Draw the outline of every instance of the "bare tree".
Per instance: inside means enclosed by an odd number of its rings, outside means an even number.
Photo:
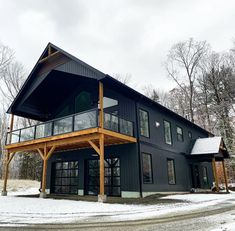
[[[194,110],[193,99],[195,91],[195,82],[198,75],[200,71],[200,63],[209,49],[209,44],[205,41],[194,41],[192,37],[189,40],[175,44],[169,51],[167,60],[165,66],[169,77],[174,80],[179,87],[185,95],[189,103],[190,119],[194,123]]]
[[[153,85],[149,84],[151,85],[147,85],[143,87],[143,91],[146,96],[156,102],[159,102],[159,96],[157,91],[158,90],[154,88]]]
[[[114,76],[113,77],[119,81],[126,85],[129,85],[131,82],[131,78],[132,78],[131,74],[128,74],[128,73],[124,75],[125,74],[117,73],[112,75]]]
[[[0,43],[0,78],[2,77],[2,73],[6,72],[5,71],[5,70],[12,61],[14,57],[14,53],[9,47],[5,46],[4,45]]]

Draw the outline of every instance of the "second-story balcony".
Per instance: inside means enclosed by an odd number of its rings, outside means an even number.
[[[33,149],[38,148],[42,148],[44,144],[48,142],[48,146],[50,146],[50,142],[60,141],[57,145],[57,149],[84,148],[90,145],[85,142],[79,142],[79,138],[83,137],[90,134],[97,134],[101,132],[105,134],[105,145],[119,144],[120,143],[135,142],[134,133],[134,127],[133,122],[123,119],[115,115],[104,112],[103,119],[103,128],[99,127],[99,109],[94,109],[80,113],[79,113],[60,118],[59,118],[32,126],[19,129],[7,133],[6,145],[5,148],[7,149],[11,149],[15,151],[24,151]],[[77,137],[77,142],[72,142],[70,145],[70,142],[66,143],[66,139],[71,137]]]

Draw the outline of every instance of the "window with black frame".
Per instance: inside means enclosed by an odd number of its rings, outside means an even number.
[[[172,145],[172,139],[171,126],[170,122],[169,122],[165,120],[164,121],[164,135],[165,143],[171,145]]]
[[[172,185],[175,184],[176,184],[175,169],[175,164],[173,159],[167,159],[167,163],[168,179],[168,183]]]
[[[52,168],[53,173],[51,174],[53,175],[52,182],[52,191],[53,193],[62,194],[77,194],[78,192],[78,179],[79,181],[78,174],[78,161],[69,161],[67,162],[59,162],[53,163]]]
[[[177,141],[183,142],[184,138],[183,140],[183,129],[182,128],[177,126],[176,128],[177,134]]]
[[[150,184],[153,183],[152,170],[152,163],[151,154],[142,153],[143,165],[143,183],[147,184],[150,183]]]
[[[149,137],[149,117],[148,112],[141,109],[139,110],[140,122],[140,132],[141,136],[148,137]]]

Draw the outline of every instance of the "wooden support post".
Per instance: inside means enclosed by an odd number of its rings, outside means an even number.
[[[8,151],[6,154],[5,162],[5,166],[4,181],[3,190],[1,194],[3,196],[7,196],[7,183],[9,171],[9,165],[15,154],[15,153],[10,154]]]
[[[48,152],[48,149],[45,144],[43,152],[41,149],[37,149],[38,152],[42,158],[43,162],[43,167],[42,180],[42,184],[40,196],[41,198],[45,198],[46,196],[46,184],[47,168],[48,160],[53,153],[56,147],[55,145],[51,147],[51,148]]]
[[[100,128],[103,128],[104,115],[103,110],[103,83],[101,82],[99,82],[99,124]]]
[[[5,162],[5,166],[4,181],[3,190],[1,194],[3,196],[7,196],[7,184],[9,169],[9,160],[8,162],[10,154],[7,152],[6,155]]]
[[[100,141],[99,139],[100,147],[100,194],[98,196],[98,201],[100,202],[104,202],[108,199],[107,198],[104,191],[104,134],[100,134]]]
[[[216,192],[219,192],[218,178],[217,173],[216,166],[215,157],[214,159],[213,157],[212,162],[213,173],[215,181]]]
[[[225,169],[224,159],[222,162],[224,177],[226,190],[227,194],[229,192],[228,185],[227,176],[226,167]]]

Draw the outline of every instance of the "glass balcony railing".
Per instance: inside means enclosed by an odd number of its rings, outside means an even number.
[[[92,109],[94,110],[87,111],[57,119],[29,127],[16,130],[7,133],[6,144],[10,144],[33,140],[67,133],[78,131],[86,129],[98,127],[98,109]],[[104,128],[110,130],[127,135],[133,136],[133,122],[128,121],[120,118],[112,114],[104,113]]]
[[[120,133],[130,136],[134,136],[134,129],[133,122],[122,119],[115,115],[110,114],[108,113],[104,113],[104,128],[110,130]]]

